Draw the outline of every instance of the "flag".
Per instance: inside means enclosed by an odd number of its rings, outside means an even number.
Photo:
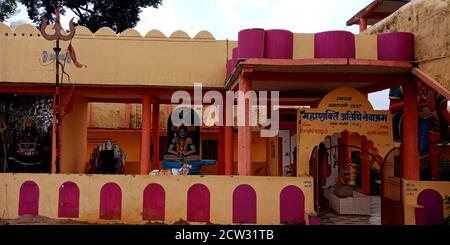
[[[87,67],[87,66],[78,62],[75,51],[72,45],[73,44],[69,44],[68,49],[69,54],[71,58],[71,59],[77,68],[80,68]]]

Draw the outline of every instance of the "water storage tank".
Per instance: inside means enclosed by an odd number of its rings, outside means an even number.
[[[391,33],[382,34],[378,35],[377,41],[378,49],[378,60],[386,60],[409,61],[414,61],[414,35],[410,33],[404,32],[395,32]]]
[[[264,58],[264,39],[265,33],[264,29],[253,28],[255,29],[249,29],[241,30],[238,34],[238,44],[239,50],[238,55],[238,59],[257,58]]]
[[[292,59],[293,55],[293,32],[286,30],[266,30],[265,33],[264,57],[270,59]]]
[[[355,58],[355,41],[354,34],[350,32],[346,31],[329,31],[315,34],[314,41],[314,46],[315,58]]]

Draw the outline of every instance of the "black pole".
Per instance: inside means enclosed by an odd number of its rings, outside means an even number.
[[[59,138],[60,116],[60,92],[59,87],[60,89],[59,74],[59,55],[61,50],[59,44],[59,39],[56,39],[56,46],[54,49],[56,55],[55,60],[56,58],[56,76],[55,103],[55,107],[57,108],[53,108],[56,110],[55,115],[56,116],[55,123],[56,145],[56,156],[55,161],[56,169],[56,173],[60,172],[59,166],[60,160],[60,147],[59,142],[60,142]]]

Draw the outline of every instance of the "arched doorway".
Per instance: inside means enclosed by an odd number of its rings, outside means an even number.
[[[383,163],[382,159],[373,143],[365,136],[352,132],[345,131],[325,137],[321,143],[312,150],[309,163],[310,174],[314,179],[314,207],[321,217],[321,223],[328,224],[348,224],[377,225],[381,224],[381,205],[380,201],[381,187],[381,167]]]

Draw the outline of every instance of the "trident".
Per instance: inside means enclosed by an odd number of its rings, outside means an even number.
[[[60,66],[59,56],[61,49],[59,45],[59,40],[67,41],[71,40],[74,36],[75,32],[75,26],[73,22],[74,17],[70,20],[69,25],[70,28],[68,33],[64,35],[64,31],[61,26],[60,21],[60,15],[61,3],[62,2],[58,1],[55,10],[55,22],[53,26],[54,32],[53,34],[45,32],[48,25],[47,19],[44,17],[41,18],[40,32],[43,37],[47,40],[51,41],[56,40],[56,47],[52,48],[55,52],[56,58],[56,85],[55,90],[54,103],[52,131],[52,169],[51,167],[52,173],[60,173],[60,146],[59,142],[60,118],[60,85],[59,64]]]

